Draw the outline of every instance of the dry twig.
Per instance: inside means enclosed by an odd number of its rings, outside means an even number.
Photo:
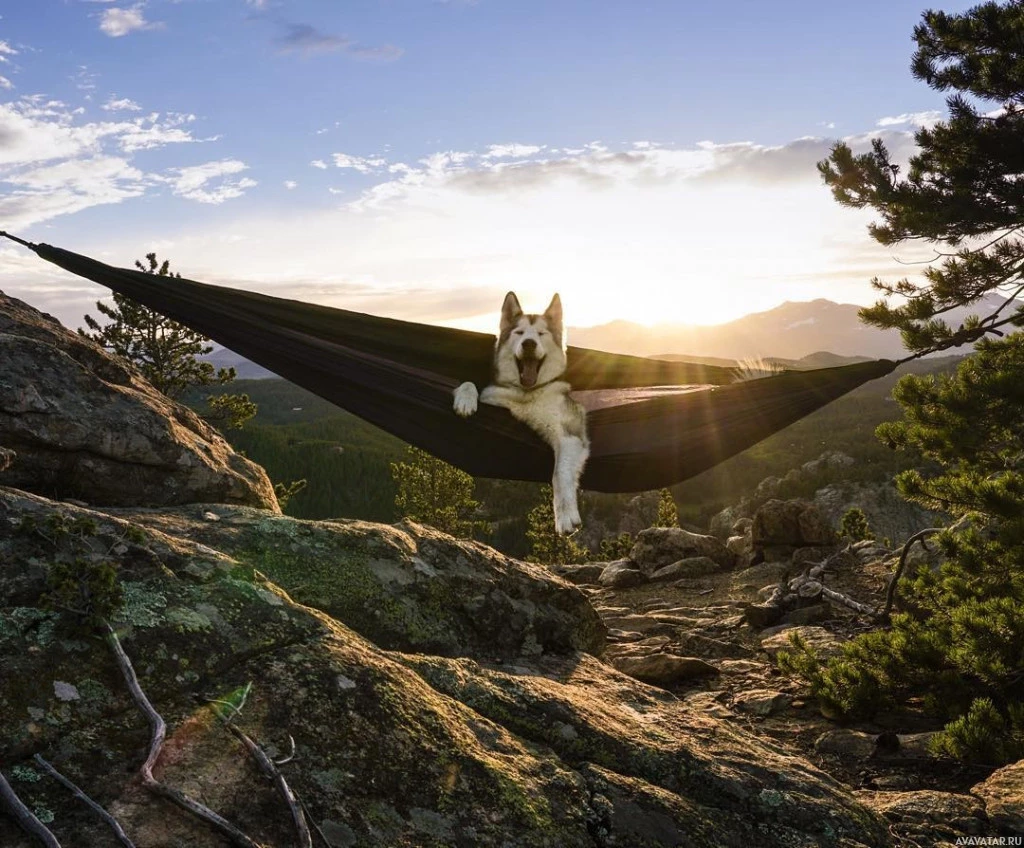
[[[59,771],[39,754],[35,754],[34,760],[47,774],[60,783],[108,824],[113,831],[118,841],[126,848],[135,848],[134,844],[125,832],[116,818],[90,797],[73,782]]]

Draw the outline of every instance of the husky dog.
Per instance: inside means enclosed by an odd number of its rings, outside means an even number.
[[[561,534],[569,533],[581,525],[577,499],[578,482],[589,453],[585,410],[569,396],[570,384],[560,379],[567,366],[561,298],[556,293],[543,315],[524,313],[515,294],[509,291],[502,306],[499,336],[495,348],[493,382],[479,393],[473,382],[464,382],[454,391],[454,411],[461,416],[469,416],[477,412],[478,402],[507,408],[514,417],[528,425],[553,447],[555,461],[552,480],[554,513],[556,531]]]

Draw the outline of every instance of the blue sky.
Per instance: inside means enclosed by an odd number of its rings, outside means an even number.
[[[650,322],[714,323],[783,302],[818,297],[869,303],[872,274],[903,275],[912,250],[882,250],[866,239],[867,214],[837,208],[813,168],[839,137],[861,147],[880,133],[901,156],[911,154],[913,128],[940,116],[943,98],[910,76],[911,32],[923,9],[917,2],[652,2],[480,0],[38,0],[0,3],[0,228],[126,265],[153,249],[187,276],[406,318],[489,328],[507,288],[542,306],[558,288],[573,324],[591,324],[621,318]],[[0,247],[0,288],[74,324],[103,290],[47,268],[17,248]]]

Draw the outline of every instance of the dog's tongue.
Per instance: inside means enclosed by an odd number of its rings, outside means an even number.
[[[528,388],[532,388],[537,382],[540,363],[540,359],[532,358],[525,358],[519,361],[520,382],[523,387]]]

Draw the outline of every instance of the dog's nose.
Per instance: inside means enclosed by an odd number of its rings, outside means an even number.
[[[522,342],[522,349],[523,353],[531,355],[536,354],[537,345],[537,341],[533,339],[527,339]]]

